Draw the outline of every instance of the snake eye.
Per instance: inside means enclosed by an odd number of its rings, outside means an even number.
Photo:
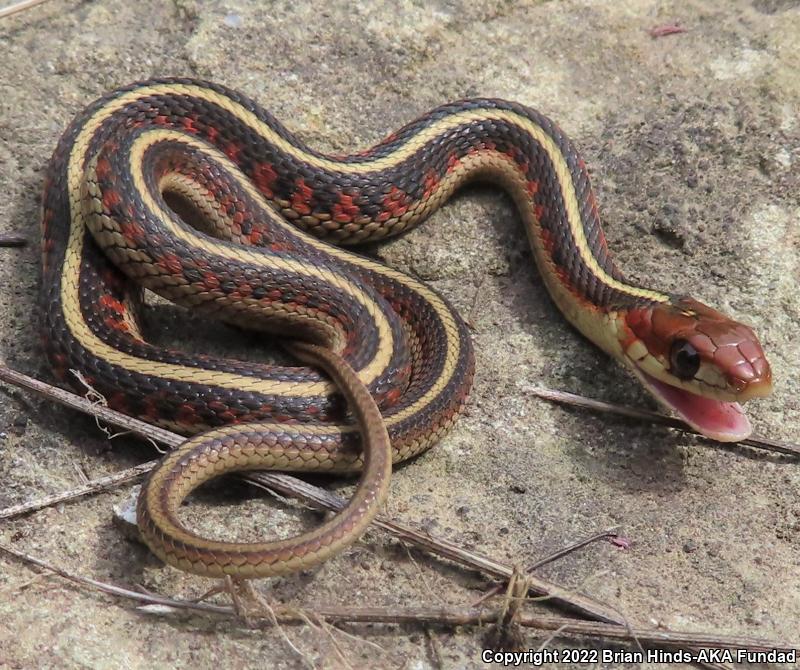
[[[697,372],[700,366],[700,356],[694,346],[686,340],[676,340],[672,345],[670,355],[670,371],[677,377],[682,380],[688,380],[693,378]]]

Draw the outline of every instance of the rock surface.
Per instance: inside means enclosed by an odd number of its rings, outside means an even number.
[[[575,139],[593,173],[611,247],[630,277],[666,290],[690,293],[757,327],[777,379],[775,394],[748,407],[759,434],[800,442],[800,290],[800,50],[800,3],[792,0],[529,2],[438,0],[431,2],[258,2],[254,0],[146,2],[53,0],[0,22],[0,233],[24,233],[32,242],[26,249],[0,249],[0,361],[48,379],[37,341],[38,204],[44,166],[66,122],[85,104],[114,86],[155,75],[190,75],[217,80],[256,98],[316,148],[339,152],[366,146],[442,101],[473,95],[501,96],[539,107]],[[541,575],[613,604],[632,623],[796,640],[800,614],[800,465],[740,448],[720,448],[671,430],[555,407],[530,395],[538,384],[634,406],[651,402],[629,378],[566,326],[544,291],[510,200],[492,189],[469,188],[419,230],[377,249],[387,263],[421,276],[449,297],[474,326],[479,369],[469,413],[443,443],[394,474],[388,513],[501,559],[526,564],[598,529],[619,524],[632,545],[627,551],[601,543],[548,566]],[[326,634],[305,626],[284,631],[307,658],[300,660],[277,631],[247,632],[229,623],[197,618],[158,619],[53,577],[36,577],[28,567],[0,554],[0,666],[90,668],[339,667],[342,662]],[[117,440],[112,448],[91,421],[22,393],[0,395],[0,508],[59,490],[153,457],[147,445]],[[462,605],[478,599],[481,581],[403,547],[376,532],[316,571],[259,585],[271,599],[296,604]],[[209,583],[164,567],[111,525],[111,509],[127,492],[116,491],[0,524],[0,541],[101,581],[138,584],[167,595],[199,595]],[[351,627],[367,643],[336,635],[351,667],[479,667],[482,632]],[[216,491],[198,496],[190,514],[202,531],[254,539],[275,525],[284,532],[315,520],[264,500]],[[677,22],[686,32],[653,39],[648,30]],[[178,328],[174,312],[162,318],[165,327]],[[210,334],[197,347],[215,346]]]

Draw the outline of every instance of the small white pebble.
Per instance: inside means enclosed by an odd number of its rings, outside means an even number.
[[[224,22],[228,27],[237,28],[241,26],[243,22],[242,18],[239,14],[233,13],[228,13],[224,18]]]
[[[791,167],[792,163],[792,156],[788,149],[782,146],[776,153],[774,157],[775,161],[785,168]]]

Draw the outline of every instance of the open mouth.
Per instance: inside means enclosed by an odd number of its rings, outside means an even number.
[[[655,398],[693,428],[706,437],[722,442],[737,442],[746,438],[752,433],[752,426],[739,402],[729,402],[717,400],[698,395],[660,381],[640,370],[634,368],[638,377],[647,390],[651,392]]]

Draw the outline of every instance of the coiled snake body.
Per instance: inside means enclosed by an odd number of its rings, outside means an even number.
[[[607,249],[585,167],[568,138],[546,117],[521,105],[493,99],[464,100],[434,109],[366,151],[347,156],[326,156],[306,146],[255,102],[222,86],[188,79],[160,79],[122,87],[90,105],[66,130],[49,165],[43,208],[43,333],[49,360],[61,380],[74,368],[116,409],[194,437],[166,458],[144,487],[139,506],[139,525],[149,546],[167,562],[200,574],[254,577],[280,574],[317,564],[359,536],[386,495],[391,464],[423,451],[448,431],[467,399],[475,363],[467,328],[445,299],[416,279],[317,239],[322,238],[345,245],[391,237],[423,221],[466,181],[480,179],[498,182],[516,202],[546,287],[569,321],[599,346],[629,367],[653,394],[697,428],[716,439],[740,439],[750,428],[737,402],[770,392],[770,368],[752,331],[700,303],[631,284],[614,265]],[[288,470],[364,471],[349,507],[315,531],[287,540],[251,544],[210,541],[182,527],[176,516],[181,501],[201,482],[233,470],[269,468]],[[143,287],[201,314],[292,338],[289,348],[307,367],[265,366],[156,347],[145,339],[139,319]],[[348,420],[339,388],[354,417]]]

